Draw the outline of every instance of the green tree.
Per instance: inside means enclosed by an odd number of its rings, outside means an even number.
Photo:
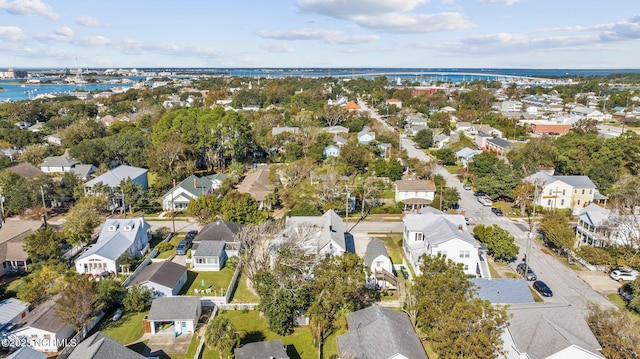
[[[206,195],[195,198],[190,201],[186,209],[186,214],[189,216],[194,218],[201,224],[213,222],[221,216],[221,204],[222,202],[216,194],[206,194]]]
[[[257,202],[251,195],[246,193],[230,192],[222,199],[221,208],[223,214],[223,218],[228,221],[241,224],[258,224],[264,220],[264,214],[260,210]]]
[[[63,263],[46,263],[32,272],[26,277],[23,278],[23,284],[17,288],[17,298],[34,305],[40,304],[50,297],[60,292],[64,283],[63,281],[64,275],[69,273],[70,269],[68,265]]]
[[[85,326],[100,309],[95,287],[95,282],[88,279],[88,277],[76,274],[67,279],[67,282],[56,302],[55,312],[58,317],[78,331]]]
[[[240,341],[240,337],[236,330],[236,329],[232,322],[227,318],[219,314],[219,315],[212,319],[207,326],[204,335],[205,344],[212,349],[217,349],[219,353],[219,358],[223,358],[224,352],[232,349],[238,345]]]
[[[354,167],[359,171],[363,171],[368,164],[369,160],[372,156],[371,152],[364,147],[355,142],[350,141],[341,148],[340,153],[340,157],[349,165]]]
[[[510,261],[518,255],[519,248],[515,243],[515,239],[508,231],[501,228],[495,224],[492,226],[486,226],[481,224],[474,227],[473,233],[476,238],[487,246],[488,252],[496,261]]]
[[[127,292],[127,289],[123,287],[121,283],[117,281],[112,278],[104,278],[96,283],[96,287],[95,289],[97,298],[97,305],[104,310],[108,310],[118,306],[122,304],[124,296]]]
[[[558,211],[550,211],[544,215],[540,223],[540,229],[543,231],[545,239],[560,249],[566,254],[568,258],[576,243],[576,236],[567,217]]]
[[[454,262],[442,256],[430,256],[425,254],[420,257],[422,263],[420,267],[420,274],[416,277],[412,286],[412,294],[416,299],[416,324],[430,339],[433,335],[433,330],[437,328],[438,321],[443,317],[452,315],[456,303],[463,302],[470,298],[472,285],[463,270],[463,264]]]
[[[65,237],[70,244],[75,245],[89,242],[94,230],[102,221],[99,215],[100,211],[106,204],[106,198],[100,197],[84,197],[77,202],[69,211],[63,228],[63,232]]]
[[[323,214],[320,211],[316,206],[311,203],[307,202],[296,202],[290,211],[290,216],[319,216]]]
[[[442,161],[442,164],[446,166],[452,165],[456,165],[457,159],[455,153],[452,149],[448,148],[444,148],[434,151],[434,153],[435,157]]]
[[[22,246],[25,251],[26,251],[33,262],[47,261],[52,260],[61,260],[63,252],[62,247],[64,240],[58,233],[53,231],[50,227],[43,227],[28,235],[24,238]]]
[[[419,148],[426,149],[431,148],[433,145],[433,134],[432,130],[428,129],[423,129],[419,131],[418,131],[414,138],[414,141]]]
[[[125,310],[129,312],[139,313],[148,310],[151,304],[151,300],[153,295],[152,291],[148,288],[139,284],[137,284],[132,287],[128,289],[127,293],[124,295],[123,302]]]
[[[588,307],[587,321],[588,325],[602,347],[601,354],[608,358],[616,359],[631,358],[637,358],[640,351],[640,322],[629,313],[613,307],[606,308],[605,309],[593,304]]]
[[[509,316],[504,306],[494,306],[489,301],[475,298],[468,301],[456,302],[451,313],[441,318],[437,321],[430,340],[434,349],[441,358],[493,358],[500,355],[505,355],[501,337],[507,324]]]
[[[315,271],[312,289],[315,297],[308,311],[311,321],[312,334],[320,348],[326,339],[334,330],[339,313],[346,313],[361,309],[367,305],[375,295],[365,287],[366,281],[363,272],[364,263],[362,258],[353,253],[346,253],[340,256],[334,256],[324,259]]]
[[[440,187],[436,192],[434,199],[431,204],[431,207],[444,210],[446,209],[453,208],[456,203],[460,200],[460,194],[456,188],[446,187]]]

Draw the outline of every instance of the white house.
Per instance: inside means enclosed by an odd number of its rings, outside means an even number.
[[[29,304],[20,300],[16,298],[6,298],[0,302],[0,328],[11,325],[9,323],[15,324],[19,322],[29,313]],[[2,330],[0,330],[0,337],[2,334]]]
[[[206,240],[194,244],[191,251],[192,259],[192,269],[199,271],[219,271],[223,268],[227,258],[225,251],[226,242],[221,240]]]
[[[471,159],[476,155],[477,155],[483,152],[482,151],[476,150],[471,149],[471,148],[466,147],[456,152],[456,155],[457,159],[464,165],[462,166],[466,168]]]
[[[154,298],[165,296],[169,297],[177,295],[186,282],[187,278],[187,267],[168,260],[157,263],[153,263],[146,266],[135,278],[128,287],[139,284],[150,289],[154,294]]]
[[[69,172],[80,162],[75,159],[68,157],[68,155],[63,155],[61,156],[53,156],[44,158],[42,163],[39,166],[40,170],[46,173],[62,173]]]
[[[340,149],[338,146],[334,145],[328,145],[330,146],[326,146],[323,151],[323,155],[326,157],[338,157],[340,154]]]
[[[334,134],[347,133],[349,132],[349,129],[343,126],[338,125],[336,126],[332,126],[323,128],[324,131]]]
[[[571,115],[578,117],[581,119],[591,119],[596,120],[602,122],[605,116],[602,112],[596,109],[579,106],[575,106],[570,112]]]
[[[69,339],[74,333],[74,329],[66,323],[55,314],[55,299],[52,298],[34,308],[34,310],[29,313],[18,323],[16,328],[10,332],[9,337],[14,339],[15,342],[21,342],[28,341],[29,345],[34,349],[43,352],[56,352],[65,345],[64,341]]]
[[[372,141],[375,140],[375,132],[371,131],[370,130],[369,128],[365,126],[362,131],[358,132],[357,136],[358,140],[358,142],[363,144],[367,144]]]
[[[416,273],[420,273],[420,257],[425,254],[431,256],[441,255],[457,263],[462,263],[466,274],[474,276],[490,277],[488,268],[480,252],[481,246],[469,232],[463,215],[453,214],[447,214],[430,207],[422,208],[421,213],[412,213],[404,215],[403,248],[405,253]]]
[[[109,187],[113,191],[120,185],[123,180],[129,180],[140,185],[144,191],[148,189],[148,179],[147,174],[148,170],[144,168],[139,168],[125,165],[121,165],[101,175],[86,183],[85,184],[85,191],[90,193],[96,184],[101,183]]]
[[[347,247],[347,238],[349,235],[345,233],[345,228],[342,219],[333,210],[329,210],[321,216],[295,216],[286,218],[285,227],[284,231],[274,241],[274,243],[284,239],[309,236],[307,238],[309,245],[308,251],[311,253],[316,253],[322,256],[334,256],[341,255],[347,251],[354,252],[353,248]]]
[[[436,191],[435,183],[433,181],[423,180],[399,180],[395,182],[395,201],[404,203],[406,209],[414,209],[427,206],[434,200]]]
[[[579,245],[591,245],[600,247],[611,245],[630,245],[638,247],[637,239],[640,238],[640,231],[639,218],[637,214],[623,214],[601,207],[594,203],[592,203],[578,213],[578,224],[576,227],[576,233]]]
[[[194,333],[201,314],[201,301],[199,297],[183,296],[177,296],[173,297],[162,297],[154,299],[152,302],[149,314],[145,320],[149,323],[148,329],[151,334],[163,333],[176,335]],[[172,324],[166,329],[162,329],[164,324]]]
[[[199,177],[195,175],[191,175],[175,186],[162,196],[162,206],[164,211],[172,211],[179,212],[185,210],[190,201],[199,197],[213,192],[213,182],[206,177]]]
[[[119,272],[118,258],[123,254],[127,252],[136,256],[140,256],[148,250],[148,244],[151,237],[150,227],[143,217],[138,218],[120,219],[107,219],[98,238],[96,243],[92,245],[82,254],[76,259],[75,263],[76,271],[81,274],[100,274],[106,272],[111,272],[115,273]]]
[[[298,127],[273,127],[272,130],[272,136],[276,136],[281,134],[284,133],[291,133],[296,134],[300,132],[300,128]]]
[[[396,289],[398,283],[397,279],[393,273],[393,264],[386,249],[384,242],[377,238],[373,238],[367,245],[364,260],[365,267],[369,268],[371,272],[367,279],[367,285],[372,288],[379,289]]]
[[[607,198],[599,194],[594,183],[590,180],[588,176],[555,176],[545,172],[541,171],[523,179],[523,181],[531,183],[537,186],[539,191],[536,201],[537,204],[547,209],[570,209],[575,214],[595,200]]]

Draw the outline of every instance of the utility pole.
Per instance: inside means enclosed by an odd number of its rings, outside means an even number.
[[[123,188],[121,187],[122,204],[123,212],[125,220],[126,218],[126,211],[125,198]]]
[[[533,239],[534,233],[536,209],[537,205],[538,191],[538,185],[536,181],[534,184],[535,187],[534,192],[532,216],[533,218],[530,223],[530,231],[529,235],[527,239],[527,246],[525,250],[525,276],[528,271],[529,265],[529,256],[528,256],[531,244],[531,240]]]
[[[174,198],[174,194],[176,183],[175,179],[173,179],[173,184],[171,200],[171,205],[172,223],[172,233],[176,234],[175,233],[175,215]]]
[[[43,186],[40,186],[42,201],[44,213],[43,215],[44,225],[46,228],[47,224],[47,210],[45,202],[44,191]]]
[[[0,221],[0,226],[5,223],[5,222],[4,203],[5,199],[3,195],[3,190],[1,186],[0,189],[0,206],[1,214]]]
[[[351,190],[348,186],[345,186],[346,193],[345,206],[346,211],[345,222],[345,231],[348,232],[348,224],[349,206],[349,202]]]

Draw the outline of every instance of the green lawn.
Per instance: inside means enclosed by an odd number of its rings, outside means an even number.
[[[142,320],[147,313],[147,311],[140,313],[125,313],[119,321],[112,321],[109,312],[106,317],[100,325],[100,331],[125,345],[133,342],[141,337],[144,332],[143,324]]]
[[[233,276],[234,271],[227,267],[225,267],[220,271],[204,271],[198,272],[189,270],[187,273],[188,278],[185,284],[179,294],[182,295],[195,295],[194,289],[200,290],[210,288],[213,292],[209,295],[220,296],[225,294]],[[202,285],[204,280],[204,286]]]
[[[183,240],[185,236],[183,235],[176,235],[167,243],[169,243],[173,245],[173,249],[167,251],[161,252],[160,252],[156,258],[160,259],[164,259],[168,258],[172,255],[175,254],[175,248],[179,242]]]
[[[401,245],[402,241],[402,235],[376,235],[375,237],[383,241],[391,259],[394,264],[402,264],[403,253]]]
[[[241,344],[270,340],[281,339],[284,345],[288,346],[288,353],[291,359],[310,358],[317,358],[317,349],[313,344],[311,333],[308,327],[302,327],[296,328],[292,334],[285,336],[281,336],[269,330],[265,318],[261,317],[258,311],[222,311],[217,314],[222,315],[231,320],[240,334],[241,338]],[[337,346],[330,345],[335,339],[330,337],[325,348],[325,358],[337,357]]]
[[[247,280],[241,273],[238,279],[237,286],[231,300],[232,303],[255,303],[259,302],[259,298],[248,289],[247,284]]]

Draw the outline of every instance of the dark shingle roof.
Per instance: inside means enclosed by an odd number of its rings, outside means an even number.
[[[281,340],[275,340],[251,343],[247,343],[241,347],[234,350],[235,358],[238,359],[266,359],[270,358],[277,359],[289,359]]]
[[[484,300],[488,300],[494,304],[534,303],[534,300],[525,279],[509,278],[495,278],[491,279],[479,278],[472,278],[471,281],[478,289],[477,296],[478,297]]]
[[[214,240],[227,242],[231,242],[235,241],[235,236],[240,230],[243,226],[235,223],[224,220],[218,220],[208,224],[203,227],[193,240],[196,241],[210,241]]]
[[[367,245],[366,251],[364,259],[365,266],[370,267],[374,259],[381,255],[386,256],[384,257],[389,257],[388,253],[385,246],[384,242],[377,238],[373,238]]]
[[[40,169],[28,163],[24,162],[8,168],[4,171],[9,171],[17,174],[22,177],[27,178],[36,177],[45,173]]]
[[[493,138],[486,141],[492,143],[495,145],[501,148],[507,148],[511,146],[513,144],[507,140],[500,138]]]
[[[168,260],[160,263],[153,263],[145,267],[135,278],[132,282],[131,285],[138,283],[142,283],[147,281],[159,284],[169,288],[173,288],[179,282],[181,277],[186,273],[187,269],[186,267]]]
[[[204,257],[219,256],[222,251],[224,250],[225,246],[225,241],[205,241],[200,243],[199,243],[195,251],[194,256],[199,257]]]
[[[363,359],[390,358],[399,353],[407,358],[416,359],[427,359],[425,351],[406,314],[390,309],[377,306],[373,306],[350,314],[347,317],[349,332],[338,337],[338,347],[340,355],[356,359]]]
[[[153,321],[164,321],[187,320],[198,320],[198,309],[201,305],[200,298],[196,297],[176,296],[178,297],[161,297],[152,301],[151,308],[148,316],[148,320]]]
[[[106,335],[101,332],[97,332],[77,345],[73,351],[69,356],[68,359],[143,359],[145,357],[122,345],[122,344]]]

